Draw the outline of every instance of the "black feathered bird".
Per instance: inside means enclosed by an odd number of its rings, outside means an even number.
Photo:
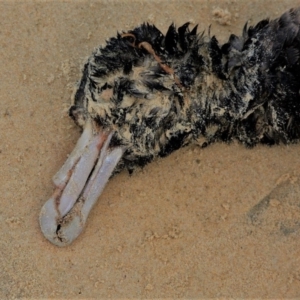
[[[54,177],[54,182],[57,187],[53,195],[42,208],[40,222],[43,233],[52,243],[61,246],[71,243],[80,233],[91,208],[98,198],[111,175],[125,168],[132,172],[136,166],[144,166],[158,156],[163,157],[185,145],[196,141],[204,146],[219,140],[226,141],[236,139],[248,146],[253,146],[258,143],[271,144],[298,142],[300,135],[300,29],[300,8],[292,9],[273,21],[263,20],[254,27],[245,26],[241,37],[231,35],[227,43],[221,46],[216,38],[197,34],[197,26],[190,31],[188,22],[177,29],[172,23],[165,36],[154,25],[144,24],[130,31],[122,33],[108,40],[106,46],[97,48],[84,65],[83,74],[74,97],[74,103],[69,112],[76,123],[84,129],[83,133],[74,150],[63,167]]]

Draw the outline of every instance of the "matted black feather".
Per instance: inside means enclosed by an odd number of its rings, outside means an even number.
[[[263,20],[253,27],[245,25],[241,36],[231,35],[227,43],[220,45],[216,37],[207,37],[197,34],[197,25],[190,31],[188,22],[177,29],[172,23],[165,36],[154,26],[146,23],[126,33],[120,33],[115,37],[108,40],[106,46],[97,48],[84,67],[82,79],[79,83],[70,115],[82,126],[86,117],[93,118],[101,127],[113,127],[116,131],[112,140],[113,145],[124,145],[127,149],[118,168],[127,167],[131,172],[136,165],[143,166],[157,156],[164,156],[181,147],[201,138],[204,146],[218,140],[228,141],[236,139],[251,147],[258,143],[272,144],[297,142],[300,137],[300,29],[300,8],[290,10],[274,21]]]

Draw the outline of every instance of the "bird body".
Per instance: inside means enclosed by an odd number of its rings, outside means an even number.
[[[197,26],[189,31],[189,22],[176,29],[173,23],[164,36],[154,25],[144,24],[128,32],[121,33],[107,41],[106,46],[96,48],[84,66],[82,77],[78,84],[70,114],[77,124],[83,128],[83,137],[65,165],[53,179],[57,189],[53,197],[49,199],[41,211],[40,222],[43,233],[53,243],[61,246],[71,243],[81,231],[89,212],[111,175],[125,168],[131,173],[137,166],[142,167],[157,157],[163,157],[180,148],[193,142],[199,142],[203,147],[218,140],[229,141],[236,139],[248,146],[253,146],[258,143],[272,144],[297,142],[300,137],[300,30],[300,8],[292,9],[273,21],[263,20],[254,27],[245,26],[241,37],[231,35],[227,43],[220,45],[216,38],[197,33]],[[89,156],[90,151],[95,154],[90,167],[82,172],[85,162],[79,167],[82,156]],[[73,184],[80,186],[74,198],[72,187],[68,193],[64,191]],[[75,180],[73,174],[82,173],[87,174]],[[95,186],[95,191],[90,202],[89,195]],[[74,199],[64,201],[66,193]]]

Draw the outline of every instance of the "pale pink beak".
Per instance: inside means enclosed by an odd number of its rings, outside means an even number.
[[[114,132],[101,130],[92,120],[87,120],[84,130],[74,149],[62,167],[53,178],[56,188],[52,196],[44,205],[41,210],[39,219],[42,232],[47,239],[52,243],[58,246],[65,246],[73,242],[79,235],[83,229],[89,213],[99,197],[123,154],[125,149],[121,147],[111,148],[109,146],[111,138]]]

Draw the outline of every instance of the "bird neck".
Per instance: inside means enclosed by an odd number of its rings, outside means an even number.
[[[227,62],[231,59],[222,54],[220,48],[216,48],[216,41],[212,40],[201,48],[204,64],[198,76],[196,76],[194,84],[189,93],[191,98],[192,120],[195,130],[195,137],[204,136],[209,141],[218,139],[229,140],[236,135],[236,128],[240,122],[250,114],[256,99],[262,98],[260,85],[263,79],[259,74],[259,64],[246,65],[248,53],[239,54],[240,66],[230,69]]]

